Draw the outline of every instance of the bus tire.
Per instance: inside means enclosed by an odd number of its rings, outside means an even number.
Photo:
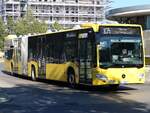
[[[35,68],[36,67],[32,66],[31,71],[31,79],[34,81],[36,81],[36,73]]]
[[[70,88],[75,88],[76,86],[75,74],[72,72],[71,71],[68,75],[68,84]]]
[[[114,91],[119,89],[119,84],[111,84],[113,85],[109,85],[110,90]]]

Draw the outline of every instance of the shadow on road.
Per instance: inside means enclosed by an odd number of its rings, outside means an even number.
[[[98,86],[94,87],[85,85],[79,85],[74,89],[86,91],[90,91],[94,92],[98,91],[99,94],[100,92],[103,93],[116,92],[120,93],[118,92],[129,90],[138,90],[138,89],[127,86],[129,85],[124,85],[123,87],[123,85],[118,88],[117,90],[115,89],[110,89],[110,87],[106,86],[100,86],[96,87]],[[64,82],[56,81],[49,80],[37,79],[36,81],[49,84],[58,86],[59,87],[68,87],[68,84]],[[4,71],[1,71],[4,73],[10,76],[19,78],[29,80],[31,80],[31,78],[24,76],[22,76],[15,74],[13,76],[8,73]]]
[[[9,99],[10,97],[10,101],[3,103],[0,104],[0,109],[1,113],[52,113],[149,113],[150,111],[146,106],[148,106],[147,105],[143,103],[139,103],[134,101],[128,100],[123,99],[117,95],[113,94],[92,93],[87,91],[73,90],[63,87],[50,89],[49,87],[42,89],[44,87],[42,86],[27,85],[23,86],[21,85],[16,87],[10,88],[1,88],[0,91],[1,95],[3,92]]]
[[[0,94],[4,94],[5,98],[9,98],[9,101],[2,103],[0,103],[0,113],[150,113],[150,109],[147,108],[148,105],[146,104],[122,98],[119,94],[119,93],[123,93],[129,96],[128,91],[129,90],[137,90],[127,87],[121,86],[119,90],[117,91],[110,91],[99,89],[92,89],[88,87],[84,87],[76,89],[76,90],[68,88],[65,84],[60,83],[56,84],[56,83],[51,81],[47,81],[48,83],[30,84],[18,84],[14,87],[0,88]],[[56,87],[60,85],[62,86],[60,87]]]

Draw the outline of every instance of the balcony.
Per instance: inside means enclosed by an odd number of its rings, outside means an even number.
[[[76,6],[89,7],[103,7],[106,5],[102,4],[92,4],[88,2],[86,3],[87,2],[82,3],[68,2],[30,2],[29,0],[28,4],[31,5],[46,5],[50,6],[48,5],[52,6],[50,5],[57,6]]]

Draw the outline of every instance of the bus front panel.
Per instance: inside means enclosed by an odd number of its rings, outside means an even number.
[[[96,70],[95,68],[95,73],[93,75],[93,85],[100,85],[115,84],[124,84],[139,83],[144,83],[145,79],[145,77],[144,68],[139,68],[141,69],[135,68],[115,68],[103,69],[97,68]]]
[[[97,85],[114,84],[119,84],[138,83],[144,83],[145,77],[144,69],[145,65],[144,60],[144,54],[142,38],[141,31],[140,27],[122,26],[101,26],[99,32],[96,33],[97,55],[97,67],[94,72],[93,77],[93,85]]]

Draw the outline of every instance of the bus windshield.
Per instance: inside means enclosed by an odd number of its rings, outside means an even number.
[[[129,67],[139,67],[139,68],[143,66],[143,56],[142,45],[142,41],[140,36],[108,36],[104,36],[100,37],[98,34],[97,39],[97,43],[100,45],[98,49],[99,49],[99,63],[101,68],[106,68]]]

